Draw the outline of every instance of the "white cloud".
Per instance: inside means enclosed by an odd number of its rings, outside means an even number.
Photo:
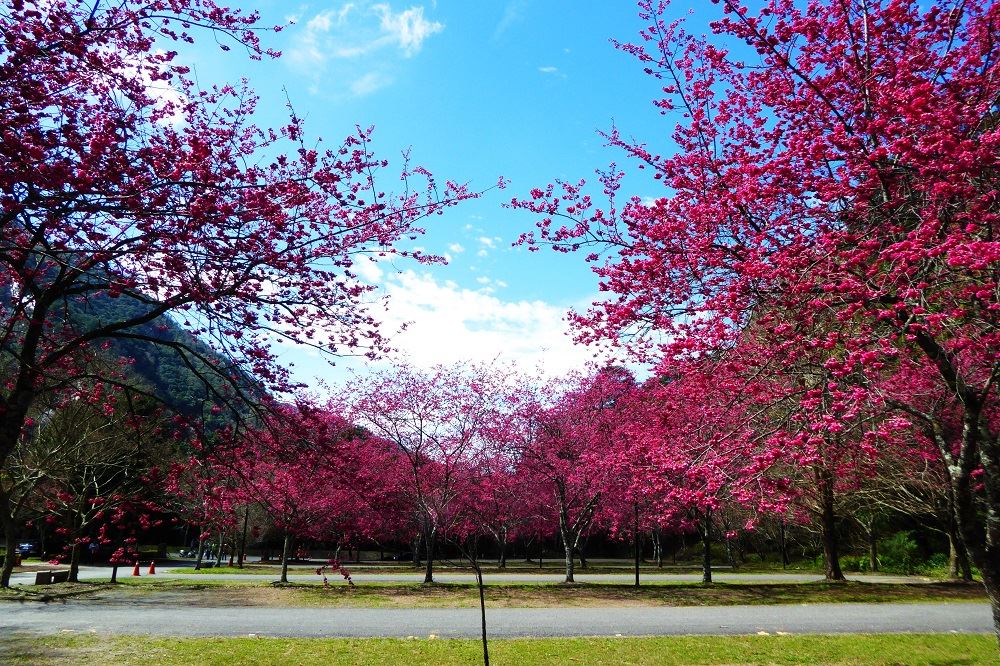
[[[475,279],[477,283],[486,285],[491,284],[492,280],[488,277],[484,276],[480,276]]]
[[[547,65],[536,68],[539,72],[548,76],[553,76],[562,79],[566,79],[567,75],[561,71],[558,67],[551,65]]]
[[[383,332],[389,334],[406,326],[390,342],[399,355],[420,366],[428,367],[437,363],[451,363],[464,360],[489,361],[498,357],[515,363],[527,371],[543,363],[548,372],[558,373],[581,367],[594,357],[593,350],[572,343],[564,317],[567,307],[536,300],[506,301],[492,295],[488,289],[473,290],[460,288],[452,281],[440,282],[429,274],[407,271],[387,276],[383,286],[389,300],[386,311],[375,313],[380,319]],[[479,284],[489,284],[490,278],[478,278]]]
[[[380,17],[380,25],[383,33],[393,38],[408,57],[419,51],[424,41],[430,36],[444,29],[444,24],[434,21],[429,21],[424,18],[424,8],[420,6],[411,7],[405,11],[394,13],[388,4],[378,4],[372,8]]]
[[[489,253],[488,252],[485,248],[484,249],[480,249],[476,254],[477,257],[487,257]]]
[[[354,264],[353,268],[356,273],[368,283],[373,284],[380,282],[384,275],[383,271],[378,266],[376,261],[365,258],[361,258]]]
[[[362,97],[370,94],[387,85],[392,82],[389,78],[378,72],[369,72],[351,83],[350,88],[352,94],[357,97]]]
[[[461,244],[457,243],[453,243],[448,245],[448,249],[452,252],[456,254],[464,253],[465,249]]]
[[[479,242],[486,247],[491,248],[495,248],[495,242],[493,238],[483,236],[478,238]]]
[[[398,12],[387,2],[376,3],[358,1],[350,2],[313,14],[301,28],[289,30],[294,42],[286,50],[288,65],[313,81],[313,91],[331,90],[331,80],[344,81],[345,92],[355,96],[367,95],[391,83],[394,64],[400,55],[405,58],[412,57],[420,51],[427,39],[446,28],[443,23],[426,18],[424,5],[416,5]],[[333,67],[336,62],[337,77],[326,77],[327,69]]]
[[[502,15],[494,30],[493,39],[498,39],[509,29],[515,24],[522,20],[526,3],[525,0],[511,0],[505,7]]]

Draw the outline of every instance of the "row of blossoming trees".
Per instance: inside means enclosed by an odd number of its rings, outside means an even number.
[[[202,0],[8,1],[0,11],[0,371],[0,517],[8,545],[17,537],[19,511],[41,491],[51,514],[64,509],[76,518],[67,535],[79,540],[98,521],[130,512],[128,484],[150,485],[129,472],[150,455],[138,442],[135,403],[154,396],[108,353],[124,341],[167,349],[203,378],[206,400],[248,426],[197,435],[197,424],[152,420],[156,438],[191,446],[193,463],[161,472],[179,491],[177,512],[199,525],[232,513],[229,501],[265,506],[285,532],[400,530],[432,555],[440,539],[487,529],[504,536],[547,518],[569,553],[598,522],[619,534],[651,520],[700,530],[707,542],[728,505],[745,507],[750,524],[764,516],[811,517],[821,530],[829,577],[840,577],[836,522],[846,497],[858,501],[851,513],[872,527],[878,506],[934,505],[951,540],[981,571],[1000,631],[1000,302],[998,174],[1000,170],[1000,5],[984,0],[846,0],[842,2],[771,0],[755,11],[736,0],[725,0],[707,38],[670,19],[669,2],[640,1],[641,40],[616,45],[637,58],[658,89],[657,111],[677,121],[663,150],[612,129],[606,139],[653,177],[654,199],[621,196],[625,176],[613,166],[599,178],[608,205],[600,206],[584,183],[556,183],[510,203],[540,217],[538,233],[523,240],[567,251],[587,248],[609,298],[575,317],[581,342],[613,339],[655,369],[654,381],[638,386],[619,372],[537,389],[477,372],[408,386],[407,372],[372,379],[323,407],[260,406],[268,389],[286,396],[295,388],[271,348],[281,338],[336,351],[385,348],[356,277],[356,262],[375,252],[432,260],[397,246],[420,231],[420,219],[476,194],[450,182],[440,193],[425,170],[403,166],[401,193],[385,193],[375,178],[387,165],[372,154],[365,129],[327,150],[306,141],[299,117],[272,131],[253,125],[253,93],[230,85],[203,91],[169,46],[211,33],[227,51],[233,44],[257,58],[274,56],[258,44],[258,18]],[[187,330],[189,338],[163,334],[164,316]],[[127,304],[108,317],[94,308],[109,300]],[[135,539],[123,528],[107,529],[104,539]],[[903,489],[881,503],[887,477]]]
[[[724,543],[731,552],[749,538],[768,542],[758,552],[781,550],[780,540],[761,533],[773,528],[818,532],[829,579],[841,578],[838,537],[854,528],[877,540],[877,525],[903,515],[920,520],[949,537],[962,576],[972,577],[967,565],[961,566],[966,546],[949,515],[954,508],[945,468],[931,442],[901,422],[882,427],[876,436],[844,419],[843,439],[818,443],[798,401],[788,401],[781,379],[760,380],[751,393],[740,379],[743,367],[715,360],[691,365],[681,376],[659,375],[641,383],[620,367],[546,381],[526,377],[504,367],[467,365],[420,370],[405,365],[354,380],[325,404],[286,405],[257,429],[197,444],[188,459],[177,460],[165,475],[163,501],[200,530],[203,542],[215,535],[235,533],[249,508],[264,512],[280,533],[284,580],[296,539],[338,548],[409,547],[425,565],[425,582],[433,581],[435,559],[443,548],[466,555],[490,552],[503,564],[510,546],[556,540],[564,548],[566,580],[571,582],[588,536],[597,535],[638,543],[640,537],[699,536],[705,582],[711,582],[713,541]]]

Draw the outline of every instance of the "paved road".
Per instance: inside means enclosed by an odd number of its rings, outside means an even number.
[[[823,576],[805,573],[713,573],[713,579],[718,582],[777,583],[797,583],[821,581]],[[207,573],[203,574],[183,573],[185,568],[163,568],[155,575],[159,579],[184,579],[192,582],[213,580],[252,581],[273,581],[279,577],[275,574],[252,575]],[[483,579],[488,583],[557,583],[564,581],[564,576],[557,573],[536,574],[532,573],[505,573],[501,574],[486,574]],[[359,572],[351,576],[356,583],[419,583],[423,581],[423,573],[375,573]],[[632,573],[596,574],[577,573],[576,580],[582,583],[606,583],[629,584],[634,581],[633,574]],[[642,573],[639,580],[646,582],[701,582],[701,574],[653,573]],[[876,583],[913,583],[928,582],[928,579],[917,577],[874,575],[848,576],[848,579]],[[470,573],[440,573],[435,575],[435,581],[443,583],[474,583],[476,578]],[[80,580],[108,579],[111,570],[103,567],[81,567]],[[320,583],[321,579],[310,569],[308,572],[289,574],[290,582]],[[12,585],[33,584],[34,573],[16,574],[12,577]],[[119,569],[119,576],[129,576],[130,568]],[[141,573],[147,577],[145,566]]]
[[[965,632],[988,633],[993,630],[988,604],[958,602],[926,604],[816,604],[777,606],[497,609],[486,612],[491,637],[626,636],[700,634],[813,633]],[[81,601],[56,604],[4,604],[0,613],[0,633],[11,632],[59,633],[68,631],[148,635],[223,636],[351,637],[426,637],[432,634],[442,637],[477,637],[480,628],[477,609],[226,608],[95,606]]]

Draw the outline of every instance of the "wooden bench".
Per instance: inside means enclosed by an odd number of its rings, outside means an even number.
[[[47,571],[40,571],[36,572],[35,581],[34,585],[43,585],[68,582],[70,570],[49,570]]]

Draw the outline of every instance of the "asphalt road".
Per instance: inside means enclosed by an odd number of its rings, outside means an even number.
[[[608,608],[488,609],[489,634],[494,637],[637,636],[649,635],[799,633],[992,632],[992,622],[988,604],[958,602],[923,604],[820,604],[762,606]],[[241,636],[328,637],[478,637],[480,620],[476,609],[355,609],[333,608],[198,608],[173,606],[139,607],[133,605],[101,606],[71,601],[41,605],[36,603],[4,604],[0,609],[0,633],[20,632],[53,633],[67,632],[181,636]]]
[[[823,577],[815,574],[777,573],[713,573],[714,581],[721,582],[775,583],[797,583],[821,581]],[[162,568],[154,575],[159,579],[181,579],[193,582],[214,580],[251,581],[272,581],[279,577],[275,574],[252,575],[207,573],[201,574],[183,573],[185,568]],[[522,573],[484,574],[484,580],[488,583],[558,583],[564,580],[563,574],[553,573]],[[355,583],[422,583],[424,573],[374,573],[360,572],[351,575]],[[595,574],[577,573],[576,580],[582,583],[602,583],[629,584],[634,581],[633,573]],[[701,582],[701,574],[653,573],[641,573],[640,580],[646,582]],[[848,579],[876,583],[913,583],[928,582],[925,578],[915,577],[879,575],[848,576]],[[437,573],[434,580],[441,583],[475,583],[475,576],[470,573]],[[110,569],[103,567],[81,567],[80,580],[109,579]],[[321,583],[321,578],[311,570],[301,573],[298,569],[289,575],[289,581],[300,583]],[[12,575],[12,585],[32,584],[35,577],[33,573]],[[119,577],[130,576],[131,568],[122,566],[119,570]],[[141,570],[143,577],[148,575],[145,566]]]

